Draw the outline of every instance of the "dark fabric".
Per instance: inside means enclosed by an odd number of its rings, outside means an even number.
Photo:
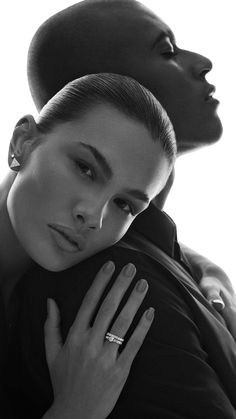
[[[109,417],[113,419],[129,418],[172,419],[182,418],[225,419],[236,418],[234,400],[227,386],[227,367],[230,371],[228,383],[235,383],[235,343],[218,314],[205,301],[199,302],[191,289],[186,291],[185,283],[180,281],[160,264],[144,253],[115,246],[83,262],[78,266],[61,273],[50,273],[39,268],[31,272],[20,283],[17,289],[20,305],[19,313],[11,331],[12,338],[9,350],[8,381],[8,391],[12,403],[16,408],[18,418],[40,418],[52,402],[53,396],[45,358],[43,328],[46,316],[46,298],[50,297],[55,299],[60,309],[62,321],[61,326],[64,341],[86,292],[100,267],[108,260],[113,260],[116,265],[116,272],[108,288],[112,285],[120,269],[128,262],[133,262],[138,270],[133,285],[140,278],[147,278],[149,285],[149,291],[124,341],[128,340],[144,310],[152,305],[156,310],[156,316],[151,328],[134,362],[126,384],[114,409]],[[163,249],[181,262],[179,255],[175,227],[170,219],[165,238],[166,242]],[[162,214],[159,210],[156,217],[152,208],[152,217],[148,217],[150,240],[153,244],[156,236],[160,242],[160,234],[156,224],[157,217],[161,225]],[[216,342],[219,348],[224,347],[224,357],[219,349],[219,359],[216,355]],[[227,365],[225,376],[219,373]],[[165,222],[169,218],[164,215]],[[146,238],[148,229],[145,229]]]
[[[3,387],[4,373],[4,368],[6,356],[6,344],[7,346],[6,337],[7,339],[6,332],[6,326],[5,321],[4,308],[2,296],[0,290],[0,407],[4,401]]]
[[[142,213],[135,219],[126,235],[130,235],[134,231],[143,235],[158,247],[159,247],[170,256],[179,260],[180,256],[179,247],[177,240],[177,235],[176,226],[173,220],[163,211],[158,209],[153,205],[151,203],[147,210]]]
[[[206,346],[206,350],[214,365],[214,368],[221,380],[234,406],[236,406],[236,394],[235,390],[236,384],[236,359],[235,342],[231,335],[228,331],[223,317],[211,306],[201,292],[199,288],[187,271],[183,268],[181,264],[171,258],[164,252],[142,236],[133,232],[132,237],[124,243],[121,242],[120,245],[140,251],[149,256],[167,269],[169,273],[173,276],[177,286],[179,286],[185,299],[189,304],[198,319],[198,324],[202,326],[201,330]],[[221,362],[217,361],[220,357]]]
[[[0,419],[11,419],[10,410],[10,405],[7,399],[6,392],[5,394],[6,371],[7,349],[7,329],[5,312],[4,303],[1,291],[0,289]]]
[[[7,343],[6,322],[5,315],[4,304],[1,291],[0,289],[0,344],[0,366],[1,376],[2,374],[3,368],[5,363],[6,353]]]

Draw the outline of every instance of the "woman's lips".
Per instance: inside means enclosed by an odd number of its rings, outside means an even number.
[[[80,235],[73,232],[70,228],[55,224],[48,224],[49,227],[52,235],[57,244],[61,249],[65,251],[74,253],[83,251],[85,247],[85,239]]]

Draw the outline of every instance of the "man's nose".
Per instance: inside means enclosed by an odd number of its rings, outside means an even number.
[[[204,79],[207,73],[211,71],[213,66],[211,60],[206,57],[203,56],[196,53],[190,53],[193,54],[193,61],[192,70],[195,77],[202,79]]]
[[[102,227],[105,215],[106,215],[107,209],[107,205],[108,204],[104,203],[91,201],[87,203],[82,205],[82,204],[76,206],[73,211],[73,216],[76,223],[78,227],[87,230],[100,230]]]

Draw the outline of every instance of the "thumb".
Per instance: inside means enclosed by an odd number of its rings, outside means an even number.
[[[60,330],[60,315],[59,310],[54,300],[47,298],[47,307],[48,315],[45,324],[44,329],[45,341],[46,357],[49,369],[49,371],[62,347],[62,342]]]
[[[221,296],[220,297],[220,292],[215,289],[211,288],[209,289],[208,289],[206,293],[206,297],[210,304],[219,312],[220,312],[225,308],[225,304]]]

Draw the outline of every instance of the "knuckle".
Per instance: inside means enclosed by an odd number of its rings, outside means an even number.
[[[123,291],[127,289],[132,281],[132,279],[134,278],[125,276],[125,275],[121,270],[121,272],[117,278],[114,284],[113,289],[114,289],[114,293],[117,293],[117,291]]]
[[[123,369],[121,365],[117,363],[115,367],[114,368],[113,366],[114,370],[113,372],[116,377],[120,377],[124,375],[124,367]]]
[[[72,332],[70,335],[70,336],[68,341],[69,345],[73,347],[74,346],[78,346],[78,336],[74,333]]]
[[[116,321],[115,328],[119,330],[123,330],[127,328],[127,325],[131,324],[130,323],[130,316],[127,314],[121,314],[117,319]]]
[[[130,296],[127,302],[128,308],[133,308],[137,309],[142,303],[145,295],[144,293],[142,294],[139,292],[135,290],[134,290],[132,294]]]
[[[133,338],[133,342],[132,343],[134,348],[140,347],[141,343],[142,345],[143,340],[143,336],[139,335],[137,335]]]
[[[75,330],[73,329],[71,329],[69,333],[66,341],[70,348],[81,348],[84,346],[86,349],[88,340],[86,334],[82,336]]]
[[[67,346],[72,353],[75,352],[80,354],[81,359],[93,359],[95,356],[95,346],[92,342],[90,338],[85,335],[82,338],[75,333],[71,333],[71,334],[67,342],[66,341]]]
[[[92,359],[96,358],[97,356],[97,349],[94,343],[91,342],[85,346],[83,346],[84,353],[87,358]]]
[[[147,322],[142,322],[135,331],[133,336],[132,339],[133,343],[134,341],[134,345],[138,345],[142,344],[143,341],[147,333],[150,326]]]
[[[133,277],[131,276],[127,277],[123,272],[121,272],[117,279],[117,283],[118,287],[124,289],[128,288],[128,287],[132,281],[133,279]]]
[[[115,364],[114,366],[113,360],[108,352],[105,352],[100,356],[99,361],[101,366],[104,370],[108,371],[110,369],[115,370]]]
[[[119,380],[123,377],[125,368],[124,367],[121,363],[117,362],[114,364],[115,363],[108,358],[110,357],[104,357],[103,362],[103,366],[109,373],[110,379],[114,382],[119,382]]]
[[[101,310],[102,314],[106,315],[112,312],[113,312],[114,308],[116,305],[114,299],[110,298],[111,297],[106,297],[106,298],[103,303],[100,310]]]
[[[90,306],[94,304],[95,300],[95,294],[91,288],[86,294],[84,298],[83,303],[86,306]]]

